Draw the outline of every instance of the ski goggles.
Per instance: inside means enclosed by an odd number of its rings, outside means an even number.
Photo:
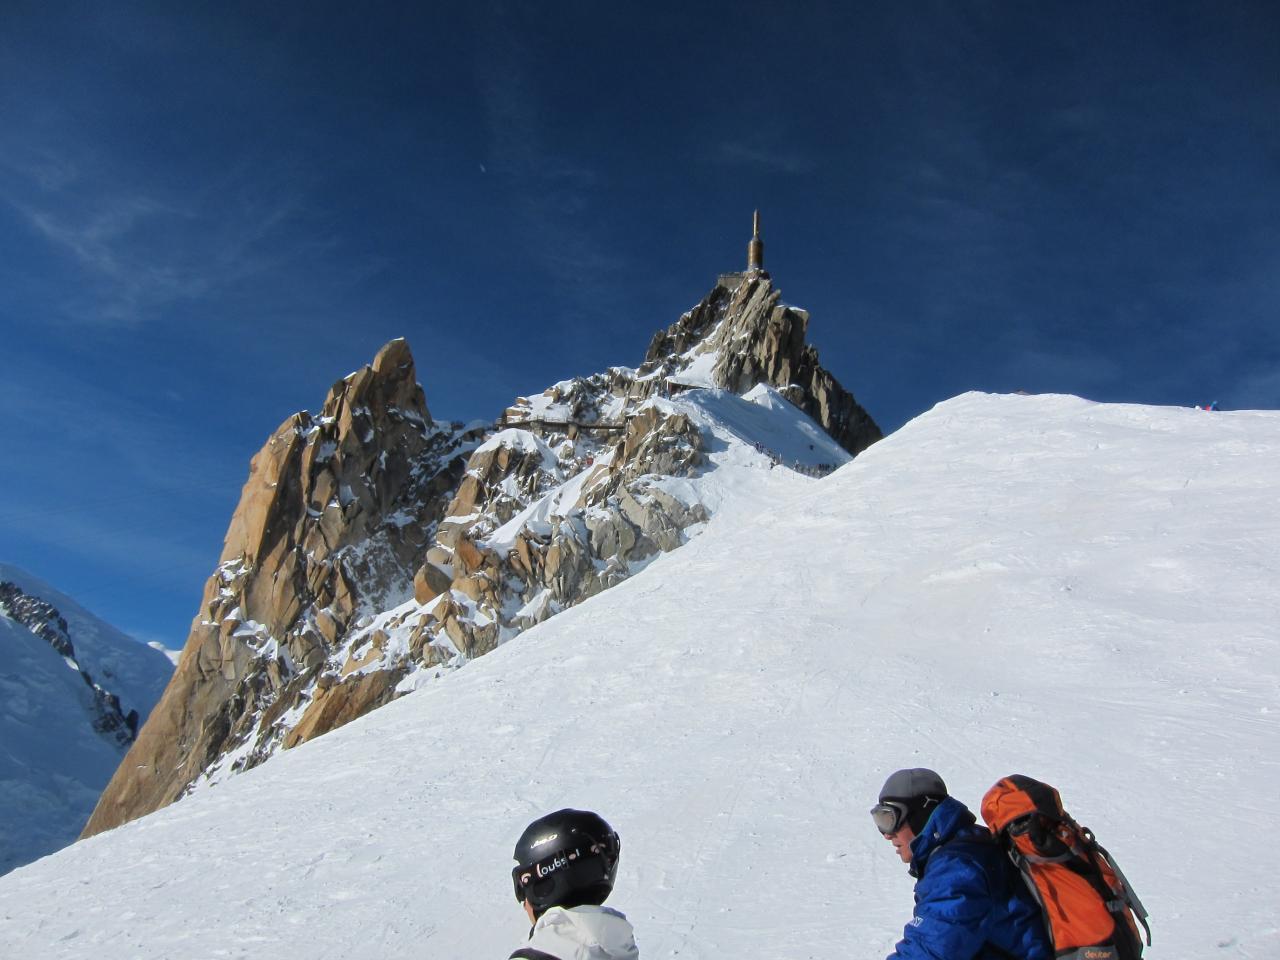
[[[558,852],[529,866],[518,865],[511,871],[515,897],[518,902],[522,902],[527,898],[528,890],[536,884],[549,879],[555,874],[591,857],[600,858],[610,846],[608,844],[592,843],[584,849],[580,847]]]
[[[516,866],[512,872],[512,876],[515,898],[518,902],[525,902],[527,889],[534,884],[537,879],[532,867]]]
[[[884,836],[889,836],[899,831],[910,814],[909,806],[898,801],[886,800],[880,802],[869,811],[876,827]]]
[[[515,898],[519,902],[524,902],[530,889],[536,884],[547,879],[550,875],[567,864],[567,860],[562,862],[559,858],[553,858],[530,866],[517,866],[513,869],[512,874]]]

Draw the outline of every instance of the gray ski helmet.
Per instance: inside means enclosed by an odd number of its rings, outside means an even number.
[[[568,907],[603,903],[613,889],[620,851],[620,839],[608,823],[595,813],[566,808],[540,818],[529,825],[516,843],[513,856],[517,864],[512,873],[516,901],[529,902],[536,918],[552,906]]]
[[[934,810],[949,795],[945,783],[935,771],[925,768],[909,768],[896,771],[886,780],[879,794],[879,801],[894,800],[906,804],[910,812],[906,820],[915,835],[921,834]]]
[[[945,798],[948,794],[947,788],[941,777],[935,771],[925,768],[900,769],[888,777],[879,794],[879,800],[895,799],[904,801],[920,797]]]

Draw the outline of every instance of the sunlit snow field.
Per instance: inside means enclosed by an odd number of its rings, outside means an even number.
[[[755,482],[739,484],[703,534],[626,582],[390,706],[141,821],[77,845],[0,879],[0,955],[7,957],[503,958],[522,941],[528,926],[510,891],[510,849],[526,821],[565,804],[596,809],[621,832],[624,852],[613,903],[633,920],[643,957],[694,960],[874,957],[889,952],[910,912],[911,880],[866,816],[883,778],[897,766],[933,765],[972,807],[994,779],[1018,771],[1058,784],[1069,810],[1112,850],[1151,912],[1154,958],[1280,956],[1277,802],[1280,786],[1280,415],[1094,404],[1071,397],[966,395],[938,406],[822,481],[762,467]]]

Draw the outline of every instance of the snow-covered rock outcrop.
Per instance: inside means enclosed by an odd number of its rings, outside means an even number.
[[[780,292],[765,273],[726,274],[701,303],[666,330],[654,335],[637,378],[650,389],[667,390],[690,386],[708,386],[740,394],[759,384],[770,384],[808,414],[844,448],[854,454],[880,438],[880,430],[868,414],[820,363],[816,349],[806,341],[809,312],[781,303]]]
[[[540,395],[518,398],[495,423],[462,428],[432,422],[405,341],[388,343],[371,365],[334,386],[318,419],[302,412],[284,423],[258,455],[170,689],[100,801],[85,835],[117,825],[335,728],[502,644],[522,631],[624,580],[701,529],[732,486],[776,467],[818,475],[837,467],[880,436],[871,418],[819,363],[804,338],[808,314],[783,305],[766,274],[747,274],[721,281],[699,305],[655,338],[639,370],[622,367],[556,384]]]

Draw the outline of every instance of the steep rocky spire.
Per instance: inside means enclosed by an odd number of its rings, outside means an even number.
[[[346,636],[372,613],[389,609],[412,594],[414,575],[484,430],[436,423],[431,418],[407,342],[394,339],[366,366],[334,384],[318,418],[303,412],[286,419],[251,462],[241,499],[228,528],[221,561],[210,578],[174,677],[99,801],[83,835],[91,836],[172,802],[221,762],[246,770],[270,754],[287,734],[289,746],[394,698],[403,668],[364,673],[347,665]],[[351,678],[341,697],[323,696],[344,677]],[[288,709],[299,714],[290,725],[277,723]]]

